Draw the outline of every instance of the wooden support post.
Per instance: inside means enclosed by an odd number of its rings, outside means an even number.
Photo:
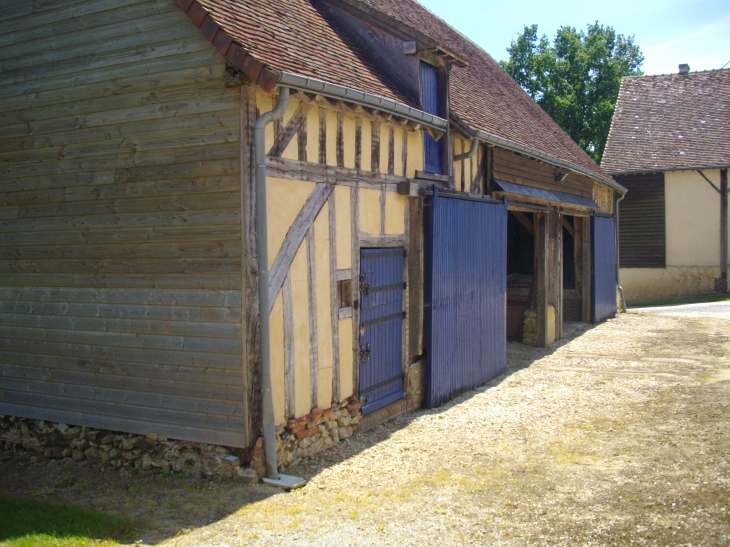
[[[552,259],[551,263],[553,270],[551,277],[554,281],[554,292],[552,296],[552,303],[555,308],[555,340],[562,338],[563,308],[563,238],[562,215],[557,213],[550,213],[552,229]]]
[[[720,174],[721,206],[721,235],[720,239],[721,243],[720,255],[721,269],[721,276],[724,286],[724,291],[727,292],[728,251],[728,186],[727,169],[721,169]]]
[[[241,200],[242,290],[242,356],[244,431],[244,445],[250,446],[257,440],[262,421],[258,368],[259,352],[259,337],[258,333],[259,317],[257,290],[257,270],[255,199],[255,185],[253,167],[253,130],[257,116],[256,107],[256,92],[252,86],[243,85],[240,92],[240,134],[241,152],[240,156]]]
[[[543,213],[537,213],[534,215],[535,237],[535,261],[536,265],[534,285],[534,289],[536,304],[536,328],[537,332],[536,339],[536,345],[543,348],[547,342],[546,321],[549,291],[548,286],[548,235],[547,214]]]
[[[582,319],[584,323],[590,323],[592,319],[591,315],[592,307],[592,260],[591,237],[591,223],[592,219],[589,216],[582,219],[583,230],[582,228],[582,256],[583,260],[582,265]]]

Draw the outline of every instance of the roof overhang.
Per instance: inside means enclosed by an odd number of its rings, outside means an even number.
[[[692,166],[674,167],[658,167],[635,169],[630,170],[612,171],[607,172],[612,176],[616,176],[641,174],[680,171],[689,171],[721,169],[730,169],[730,163],[724,164],[709,164]]]
[[[542,205],[575,208],[589,210],[594,210],[599,208],[598,204],[592,199],[574,195],[568,193],[548,190],[522,185],[515,184],[500,180],[493,179],[493,183],[497,187],[493,193],[504,195],[508,198],[512,196]]]
[[[274,71],[277,77],[277,83],[281,86],[312,93],[326,97],[375,109],[385,113],[393,115],[418,124],[431,133],[435,131],[439,135],[445,132],[449,126],[447,120],[433,115],[426,112],[383,97],[314,78],[299,75],[283,71]]]
[[[455,113],[451,111],[451,117],[470,134],[472,138],[476,138],[486,143],[494,145],[545,163],[577,173],[607,185],[622,194],[626,194],[627,189],[609,177],[601,175],[572,162],[557,157],[522,144],[481,130],[474,130]]]

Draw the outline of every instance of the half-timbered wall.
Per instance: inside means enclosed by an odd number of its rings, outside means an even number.
[[[457,190],[470,193],[484,193],[484,187],[483,183],[486,166],[486,148],[479,146],[478,150],[472,157],[465,160],[454,162],[454,186]],[[453,140],[453,155],[456,156],[460,154],[467,153],[471,149],[472,141],[456,137]]]
[[[358,387],[357,342],[358,311],[353,307],[340,308],[338,282],[351,279],[351,300],[358,300],[359,247],[407,246],[407,198],[398,194],[396,185],[423,168],[423,147],[420,129],[372,113],[350,108],[340,103],[293,93],[288,110],[282,120],[268,127],[266,136],[267,166],[268,241],[270,266],[272,380],[277,423],[308,414],[314,408],[328,408],[356,394]],[[254,92],[257,114],[271,110],[277,102],[277,96]]]
[[[95,0],[48,2],[11,0],[0,7],[0,273],[0,413],[138,433],[156,433],[175,438],[237,446],[245,445],[241,326],[241,231],[239,85],[228,86],[224,60],[172,0]]]

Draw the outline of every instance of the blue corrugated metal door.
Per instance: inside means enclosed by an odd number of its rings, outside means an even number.
[[[360,327],[360,399],[364,415],[403,397],[402,347],[403,297],[404,286],[403,275],[404,252],[402,248],[361,249],[361,273],[360,278],[361,300]]]
[[[426,404],[430,408],[441,404],[460,392],[479,386],[503,372],[506,367],[506,313],[507,205],[442,197],[437,194],[431,200],[427,212],[427,250],[425,306],[426,316],[427,352]]]
[[[595,216],[592,220],[592,258],[593,262],[592,269],[593,288],[592,321],[596,323],[614,315],[617,311],[615,245],[614,221],[613,217],[605,217]]]
[[[438,76],[438,69],[434,66],[421,61],[421,100],[423,110],[436,116],[441,116],[440,107],[440,98]],[[424,147],[424,156],[425,170],[429,172],[442,174],[442,151],[441,142],[435,140],[427,133],[423,131]]]

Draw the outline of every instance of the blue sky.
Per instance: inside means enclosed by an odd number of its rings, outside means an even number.
[[[481,46],[498,60],[506,60],[506,49],[522,30],[524,25],[536,23],[540,34],[546,34],[551,40],[559,27],[569,25],[584,30],[588,24],[598,20],[601,24],[611,26],[620,34],[633,35],[645,56],[643,70],[645,74],[664,74],[676,72],[678,63],[688,63],[692,71],[718,69],[730,60],[730,0],[613,0],[594,2],[587,0],[565,0],[560,2],[543,0],[510,0],[499,2],[480,0],[418,0],[424,5]]]

